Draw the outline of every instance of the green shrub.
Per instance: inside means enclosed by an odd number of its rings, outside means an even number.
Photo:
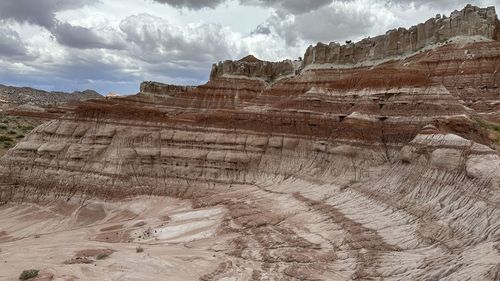
[[[32,126],[28,125],[22,126],[24,125],[21,125],[17,126],[18,129],[25,133],[32,131],[35,128]]]
[[[8,126],[3,124],[0,124],[0,129],[5,130],[7,130]]]
[[[7,142],[8,143],[3,143],[3,146],[1,146],[5,149],[9,149],[13,147],[14,146],[13,143]]]
[[[29,270],[24,270],[21,274],[19,278],[19,280],[27,280],[38,276],[39,270],[31,269]]]
[[[0,135],[0,143],[14,142],[13,141],[13,139],[11,137],[3,135]]]

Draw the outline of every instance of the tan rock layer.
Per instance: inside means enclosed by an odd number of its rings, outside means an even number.
[[[406,53],[411,53],[433,44],[440,43],[457,36],[481,36],[490,39],[497,39],[499,27],[498,20],[494,7],[484,8],[480,8],[469,5],[462,10],[453,12],[450,17],[443,17],[439,16],[428,20],[409,29],[401,28],[388,31],[385,35],[364,39],[359,42],[341,46],[341,45],[333,43],[327,45],[320,43],[314,47],[309,47],[304,57],[304,66],[312,64],[323,64],[327,63],[336,64],[354,64],[368,60],[378,60],[393,56],[397,56]]]

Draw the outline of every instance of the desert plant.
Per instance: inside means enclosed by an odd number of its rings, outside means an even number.
[[[27,280],[38,276],[39,270],[31,269],[29,270],[24,270],[21,274],[19,278],[19,280]]]
[[[136,249],[136,253],[140,253],[144,252],[144,248],[143,248],[140,246],[139,245]]]
[[[7,136],[1,135],[0,136],[0,142],[12,142],[13,140],[12,138]]]
[[[104,252],[103,253],[99,253],[96,257],[96,260],[103,260],[109,257],[110,255],[110,253]]]

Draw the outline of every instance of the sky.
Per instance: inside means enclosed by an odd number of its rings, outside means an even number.
[[[52,91],[70,91],[92,89],[104,94],[111,92],[123,94],[133,94],[138,92],[140,82],[147,80],[180,85],[197,85],[205,83],[208,79],[212,64],[227,59],[238,59],[250,54],[264,60],[277,61],[285,59],[296,59],[304,54],[307,47],[318,42],[343,42],[381,34],[392,28],[409,27],[439,14],[449,15],[455,9],[460,10],[468,3],[483,7],[494,6],[500,10],[500,0],[415,0],[200,0],[0,0],[0,84],[31,87]]]

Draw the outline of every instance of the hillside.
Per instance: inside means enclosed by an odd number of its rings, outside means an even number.
[[[38,106],[43,106],[56,105],[72,101],[78,101],[99,98],[103,98],[100,94],[92,90],[88,90],[81,92],[66,93],[64,92],[51,92],[25,87],[20,87],[6,86],[0,84],[0,102],[14,104],[18,105],[27,104]]]

